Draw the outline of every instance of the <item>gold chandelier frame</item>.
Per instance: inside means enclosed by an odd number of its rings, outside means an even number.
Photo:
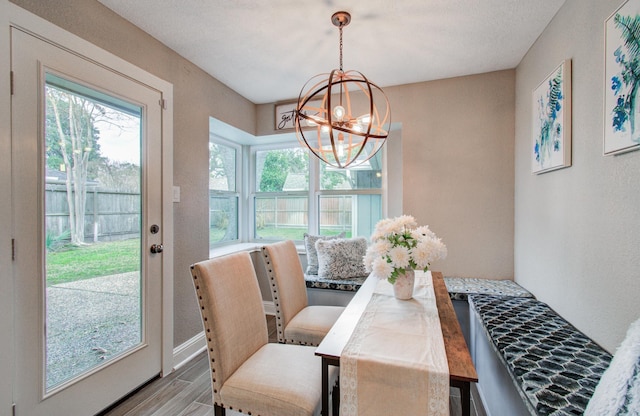
[[[327,74],[319,74],[309,80],[303,87],[299,96],[295,117],[296,134],[301,144],[305,146],[317,157],[333,167],[342,168],[363,164],[377,153],[383,146],[389,133],[390,119],[390,107],[384,91],[359,71],[344,71],[342,61],[342,30],[351,20],[349,13],[341,11],[334,14],[331,19],[333,24],[339,28],[340,36],[340,67]],[[378,107],[379,102],[384,104],[384,108],[381,112]]]

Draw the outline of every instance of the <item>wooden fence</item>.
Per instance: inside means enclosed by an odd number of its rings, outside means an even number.
[[[295,197],[285,196],[283,197],[260,197],[256,199],[256,220],[259,226],[274,227],[306,227],[308,223],[308,197]],[[328,228],[344,230],[351,229],[352,217],[352,203],[351,196],[332,196],[330,197],[322,197],[320,205],[320,223],[323,228]]]
[[[139,236],[141,228],[140,222],[141,218],[140,213],[141,205],[139,193],[112,191],[93,186],[87,188],[85,211],[85,242],[111,241],[135,237]],[[67,192],[65,186],[57,183],[47,183],[45,189],[45,201],[46,233],[53,238],[69,239],[69,209],[67,201]]]

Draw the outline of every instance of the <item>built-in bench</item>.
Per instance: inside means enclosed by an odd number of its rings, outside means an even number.
[[[496,280],[480,278],[450,277],[445,277],[444,280],[451,300],[457,300],[466,302],[469,294],[477,294],[522,297],[534,297],[531,293],[513,281],[511,280]]]
[[[472,294],[495,295],[521,297],[534,297],[531,293],[516,283],[510,280],[498,280],[479,278],[449,277],[444,277],[444,281],[446,286],[464,336],[472,357],[475,361],[474,351],[471,347],[470,328],[470,315],[468,301],[468,296]]]
[[[582,415],[602,375],[613,357],[606,351],[552,310],[548,305],[531,297],[510,297],[490,295],[469,295],[469,302],[472,313],[471,324],[471,345],[479,378],[478,389],[488,415]]]
[[[305,281],[307,289],[308,301],[310,305],[323,305],[346,306],[349,302],[355,293],[361,286],[367,277],[360,277],[345,279],[328,279],[319,277],[316,275],[309,275],[305,274]]]

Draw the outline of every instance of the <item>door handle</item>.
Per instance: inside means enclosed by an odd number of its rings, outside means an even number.
[[[154,254],[161,253],[163,252],[163,245],[161,244],[152,244],[150,248],[150,252]]]

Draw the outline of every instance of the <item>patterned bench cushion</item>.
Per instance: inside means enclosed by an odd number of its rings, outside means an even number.
[[[345,291],[350,291],[354,292],[358,290],[366,279],[366,277],[361,277],[345,279],[331,279],[321,278],[316,275],[305,275],[305,282],[307,288],[327,289]]]
[[[505,365],[522,398],[532,414],[545,415],[582,415],[602,375],[610,363],[612,356],[557,314],[546,304],[531,298],[469,295],[470,305],[478,317],[498,356]]]
[[[457,300],[466,301],[469,294],[480,294],[506,296],[523,297],[534,297],[531,293],[516,283],[510,280],[496,280],[477,278],[445,277],[444,280],[451,300]]]

